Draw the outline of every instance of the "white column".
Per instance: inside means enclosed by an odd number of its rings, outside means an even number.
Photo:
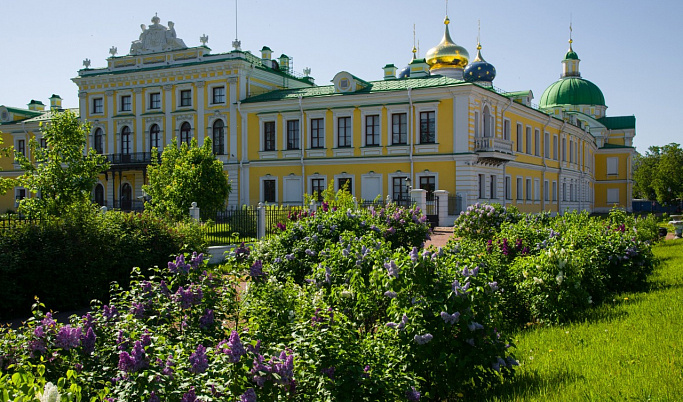
[[[455,217],[449,219],[448,210],[448,191],[444,190],[434,190],[434,196],[438,203],[438,214],[439,226],[452,226],[454,221]]]
[[[238,99],[238,89],[237,85],[238,81],[237,77],[229,77],[227,80],[228,84],[229,100],[229,105],[230,109],[229,116],[229,147],[227,152],[228,156],[228,161],[233,161],[239,158],[237,146],[237,138],[238,134],[237,127],[237,122],[239,117],[236,108],[236,103]],[[234,192],[237,189],[233,189]]]
[[[257,238],[260,239],[264,238],[266,233],[266,209],[263,203],[259,201],[257,209],[258,218],[257,221],[258,225],[257,234]]]
[[[204,81],[198,81],[195,85],[196,90],[197,104],[197,125],[196,123],[197,142],[199,147],[203,146],[204,142],[204,138],[207,136],[207,132],[205,128],[205,122],[204,103],[206,86]]]
[[[420,209],[425,216],[426,214],[426,200],[427,190],[421,189],[412,189],[410,192],[410,196],[412,203],[415,203]]]

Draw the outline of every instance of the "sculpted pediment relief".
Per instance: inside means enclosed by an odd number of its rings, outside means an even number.
[[[132,42],[130,50],[130,55],[139,55],[179,49],[186,49],[187,47],[182,39],[177,38],[173,22],[169,21],[167,27],[159,23],[160,19],[155,15],[152,19],[152,24],[148,27],[141,23],[142,32],[138,40]]]

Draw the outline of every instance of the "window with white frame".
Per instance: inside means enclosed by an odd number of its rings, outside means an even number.
[[[569,161],[570,163],[574,163],[574,143],[570,138],[569,143]]]
[[[351,116],[343,116],[337,118],[337,148],[344,148],[351,147]]]
[[[543,184],[544,199],[546,202],[549,201],[549,181],[547,180],[545,180]]]
[[[485,106],[483,112],[483,137],[493,137],[494,125],[494,118],[492,115],[488,106]]]
[[[406,180],[409,177],[405,176],[393,176],[392,179],[392,199],[395,201],[404,201],[409,200],[409,197]]]
[[[420,113],[420,143],[423,144],[431,143],[435,143],[435,136],[436,132],[435,123],[435,111],[424,111]]]
[[[536,156],[540,156],[540,143],[541,145],[540,136],[540,131],[537,129],[535,129],[534,134],[534,155]]]
[[[510,140],[511,130],[511,123],[509,119],[505,119],[503,125],[503,139],[506,140]]]
[[[352,194],[354,193],[353,182],[352,178],[350,177],[339,177],[341,178],[337,178],[337,191],[343,191]]]
[[[276,136],[275,121],[264,121],[263,124],[263,151],[276,151]]]
[[[526,147],[524,148],[526,148],[525,152],[528,154],[532,154],[532,136],[531,127],[527,126],[526,129],[526,144],[525,142]]]
[[[380,122],[380,115],[365,115],[365,146],[380,146],[380,130],[379,126]]]
[[[555,135],[553,137],[553,160],[558,160],[558,137],[559,136]]]
[[[149,93],[149,109],[161,109],[161,93],[159,92]]]
[[[562,138],[561,158],[562,162],[564,162],[567,160],[566,151],[566,138]]]
[[[128,112],[132,111],[132,96],[130,95],[122,95],[120,98],[120,111],[124,112]]]
[[[225,87],[223,86],[212,87],[212,93],[211,104],[223,104],[226,102],[226,98]]]
[[[419,176],[419,188],[427,191],[426,196],[427,201],[434,201],[434,192],[436,189],[436,176],[426,176],[422,175],[424,176]]]
[[[532,183],[530,178],[527,178],[526,181],[526,200],[529,201],[533,200],[533,192]]]
[[[548,132],[544,133],[544,157],[546,158],[550,158],[550,136]]]
[[[184,90],[180,90],[180,107],[188,107],[192,106],[192,92],[189,88]]]
[[[523,148],[523,128],[522,124],[518,123],[516,126],[516,151],[518,152],[522,152]]]
[[[606,157],[607,167],[607,174],[610,175],[618,175],[618,157],[608,157],[607,159]]]
[[[296,150],[300,149],[300,137],[299,124],[299,120],[287,120],[286,125],[287,125],[286,129],[287,141],[287,150]]]
[[[326,189],[325,184],[325,178],[320,177],[311,178],[311,193],[314,199],[318,202],[323,202],[323,191]]]
[[[506,176],[505,179],[505,188],[504,190],[505,194],[505,199],[510,200],[512,199],[512,195],[511,178],[510,176]]]
[[[478,174],[478,199],[482,199],[486,198],[486,179],[484,174]]]
[[[557,181],[553,181],[552,184],[552,198],[553,202],[557,202],[559,198],[558,197],[558,190]]]
[[[562,184],[562,201],[567,201],[566,190],[566,184],[564,181]]]
[[[619,204],[620,200],[620,193],[618,188],[610,188],[612,189],[607,189],[607,203],[610,204]]]
[[[311,143],[310,148],[325,148],[324,136],[325,138],[324,129],[324,118],[311,118],[310,121]]]
[[[121,154],[125,155],[129,155],[131,152],[131,137],[132,137],[130,128],[128,126],[124,126],[121,131]]]
[[[536,201],[540,201],[540,180],[538,179],[534,179],[534,200]]]
[[[523,178],[519,177],[517,177],[516,180],[516,192],[517,200],[522,202],[524,193],[523,190]]]
[[[17,140],[16,141],[16,153],[23,155],[21,156],[26,156],[26,151],[25,140],[23,139],[19,139]]]
[[[191,126],[189,122],[184,122],[181,124],[180,131],[180,145],[184,143],[185,143],[189,145],[192,137],[192,131]]]
[[[93,134],[93,147],[96,153],[101,154],[103,154],[104,150],[104,134],[102,128],[97,127],[99,128],[96,128]]]
[[[497,199],[497,179],[496,175],[491,175],[490,177],[489,194],[489,198],[493,199]]]
[[[392,121],[391,134],[392,132],[392,145],[407,145],[407,113],[395,113],[391,115]]]
[[[15,188],[15,207],[18,207],[21,200],[25,199],[27,194],[26,190],[25,188],[17,187],[19,188]]]
[[[262,179],[262,202],[269,202],[273,203],[277,202],[276,193],[277,195],[276,186],[276,179]]]
[[[96,98],[92,98],[92,113],[95,114],[103,114],[104,112],[103,105],[104,107],[104,99],[100,97]]]
[[[222,119],[218,119],[213,123],[212,132],[212,140],[213,151],[215,155],[225,155],[225,124]]]

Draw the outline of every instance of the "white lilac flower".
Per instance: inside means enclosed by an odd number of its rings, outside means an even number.
[[[57,386],[48,381],[45,385],[43,393],[40,396],[40,402],[59,402],[61,397],[58,390]]]

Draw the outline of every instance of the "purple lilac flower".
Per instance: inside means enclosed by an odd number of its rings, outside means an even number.
[[[501,250],[501,251],[505,256],[509,256],[511,254],[511,250],[507,238],[504,238],[502,242],[499,246]]]
[[[185,258],[183,254],[181,254],[176,257],[175,262],[169,262],[168,267],[169,271],[173,274],[181,273],[186,274],[190,271],[190,265],[185,263]]]
[[[200,317],[199,322],[200,328],[203,329],[207,329],[214,325],[215,320],[214,311],[211,309],[206,309],[204,315]]]
[[[308,256],[315,256],[316,254],[316,252],[310,249],[306,249],[305,252]]]
[[[467,343],[474,347],[475,345],[474,339],[472,338],[470,338],[466,340]]]
[[[392,299],[396,297],[397,295],[397,293],[393,291],[386,291],[384,294],[385,297],[392,298]]]
[[[249,352],[256,354],[258,354],[260,350],[260,346],[261,342],[260,340],[257,340],[256,345],[254,345],[248,344],[246,348]]]
[[[407,315],[404,314],[401,321],[396,328],[399,330],[404,330],[405,327],[408,322],[408,318]]]
[[[413,247],[412,250],[409,255],[410,255],[410,257],[413,262],[417,262],[419,253],[418,254],[418,249],[417,247]]]
[[[154,392],[153,390],[150,394],[148,401],[151,402],[161,402],[161,401],[158,395],[157,397],[155,390]]]
[[[33,333],[37,338],[41,338],[45,336],[45,333],[44,328],[41,324],[34,329]]]
[[[293,364],[293,355],[291,354],[288,355],[285,351],[282,351],[277,359],[274,356],[271,360],[272,364],[272,373],[277,374],[280,378],[276,382],[285,385],[290,384],[293,380],[294,373],[293,372],[294,367]]]
[[[433,338],[433,336],[431,334],[427,333],[428,334],[420,335],[415,335],[414,337],[414,341],[420,345],[422,345],[430,342]]]
[[[399,269],[395,261],[391,260],[390,262],[384,264],[385,269],[387,269],[389,277],[390,276],[396,278],[398,278],[399,273]]]
[[[328,266],[326,266],[325,269],[325,282],[329,284],[330,282],[331,284],[331,268]]]
[[[283,232],[286,231],[286,225],[284,223],[278,222],[276,226],[279,230]]]
[[[491,282],[488,283],[488,284],[491,289],[491,291],[497,291],[499,288],[498,283],[495,281]]]
[[[470,285],[470,281],[461,286],[458,280],[455,280],[452,285],[452,289],[456,296],[461,296],[465,295]]]
[[[259,387],[263,387],[267,378],[271,371],[270,365],[264,363],[265,359],[260,353],[254,359],[252,368],[250,372],[253,376],[253,380]]]
[[[45,316],[41,322],[41,325],[49,329],[53,329],[56,325],[56,321],[52,318],[52,315],[49,311]]]
[[[191,284],[185,290],[182,286],[175,292],[176,299],[180,304],[182,309],[187,309],[195,305],[200,303],[203,297],[203,293],[201,287]]]
[[[285,259],[289,261],[294,260],[295,257],[293,253],[289,254],[287,254],[285,255]]]
[[[117,337],[117,342],[116,340],[118,350],[124,350],[128,348],[128,339],[127,341],[122,330],[119,330]]]
[[[468,328],[470,331],[474,331],[480,329],[484,329],[483,325],[482,325],[474,321],[469,324],[468,323]]]
[[[406,392],[406,396],[409,402],[416,402],[420,400],[421,395],[419,391],[418,392],[414,386],[412,386],[411,389]]]
[[[237,362],[242,356],[246,354],[246,350],[244,348],[240,338],[237,332],[233,330],[228,341],[227,345],[230,350],[230,354],[232,358],[232,362]]]
[[[80,340],[82,336],[82,329],[79,327],[74,327],[67,325],[59,329],[55,342],[56,346],[65,350],[69,350],[78,347],[80,344]]]
[[[443,310],[440,314],[441,318],[448,324],[454,324],[458,322],[460,314],[460,312],[456,312],[452,314],[450,314],[444,311]]]
[[[335,376],[334,378],[335,367],[333,366],[330,367],[321,369],[321,373],[331,379],[334,380]]]
[[[394,227],[390,227],[385,231],[389,234],[392,235],[396,233],[396,229]]]
[[[206,348],[201,344],[197,346],[196,351],[190,355],[189,360],[191,366],[189,370],[191,373],[198,374],[205,372],[208,368],[208,360],[206,354]]]
[[[142,346],[150,346],[152,341],[151,339],[151,335],[149,331],[150,330],[145,329],[144,333],[141,336],[141,342]]]
[[[164,365],[162,370],[162,374],[167,376],[171,378],[171,380],[174,376],[174,372],[173,368],[175,364],[175,363],[172,358],[174,356],[170,355],[169,355]]]
[[[471,268],[473,269],[468,269],[468,267],[464,267],[461,273],[463,276],[468,277],[476,277],[479,271],[479,267]]]
[[[255,391],[253,388],[249,388],[248,390],[243,393],[240,397],[240,402],[256,402],[257,400],[257,396]]]
[[[135,363],[134,371],[138,371],[147,368],[149,365],[149,359],[146,354],[143,346],[141,341],[136,341],[134,345],[132,353],[132,357]]]
[[[250,254],[250,248],[246,247],[244,242],[242,242],[241,245],[236,248],[235,247],[234,253],[235,259],[239,262],[246,260]]]
[[[194,386],[190,387],[189,391],[185,393],[182,397],[181,402],[195,402],[199,399],[197,399]]]
[[[82,337],[81,341],[83,348],[83,350],[85,354],[89,354],[93,352],[95,348],[96,336],[92,327],[88,328],[87,333]]]
[[[191,259],[190,264],[194,269],[196,269],[203,263],[204,259],[204,254],[202,253],[197,254],[196,250],[192,255]]]
[[[46,343],[45,345],[45,340],[41,339],[37,339],[29,342],[27,346],[31,352],[31,356],[35,358],[35,354],[39,354],[41,355],[47,352]],[[3,362],[2,356],[0,356],[0,367],[4,367],[2,364],[2,360]]]
[[[133,302],[131,306],[130,311],[136,318],[140,319],[144,318],[147,306],[147,304],[146,303],[138,302]]]

